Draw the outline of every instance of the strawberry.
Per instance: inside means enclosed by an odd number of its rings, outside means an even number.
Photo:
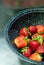
[[[29,30],[31,33],[32,34],[33,34],[37,32],[36,26],[29,26]]]
[[[40,34],[36,33],[32,35],[32,38],[37,38],[37,36],[42,36]]]
[[[21,52],[23,52],[23,55],[28,58],[29,58],[30,54],[31,56],[32,50],[32,49],[28,47],[24,47],[26,48],[22,48]]]
[[[20,35],[27,36],[28,36],[28,31],[25,27],[20,30]]]
[[[39,46],[37,49],[37,52],[41,54],[44,54],[44,45],[41,45],[43,46]]]
[[[34,50],[36,50],[36,48],[41,44],[36,40],[32,40],[30,43],[31,48]]]
[[[36,33],[32,35],[32,38],[36,38],[40,36],[43,38],[44,38],[44,34],[40,34]]]
[[[35,61],[42,61],[42,56],[39,54],[35,52],[36,53],[34,53],[28,58]]]
[[[15,43],[18,48],[22,48],[27,46],[27,43],[25,39],[24,40],[24,36],[21,35],[21,36],[16,37],[14,40],[14,45]]]
[[[38,25],[36,26],[37,30],[37,34],[38,33],[44,32],[44,26],[42,25]]]

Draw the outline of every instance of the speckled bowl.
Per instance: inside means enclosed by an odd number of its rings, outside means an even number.
[[[31,60],[25,57],[20,53],[20,49],[19,49],[13,44],[13,40],[18,36],[19,32],[19,30],[23,27],[27,27],[31,25],[36,25],[40,24],[44,25],[44,8],[32,8],[34,9],[30,9],[24,10],[17,15],[12,17],[8,22],[6,29],[6,38],[11,49],[17,54],[19,58],[28,63],[31,64],[44,65],[44,62],[39,62]]]

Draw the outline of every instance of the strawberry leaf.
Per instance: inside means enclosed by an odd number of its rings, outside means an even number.
[[[25,29],[27,30],[29,35],[32,36],[32,34],[30,32],[28,28]]]
[[[40,32],[39,34],[44,34],[44,32]]]
[[[21,49],[22,54],[24,51],[27,51],[28,47],[25,47]]]
[[[29,40],[27,36],[23,39],[25,39],[28,44],[29,42]]]
[[[33,35],[28,31],[28,33],[31,37]]]
[[[41,54],[38,54],[41,59],[43,58]]]

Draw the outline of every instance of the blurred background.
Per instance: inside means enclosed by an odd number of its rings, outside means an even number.
[[[16,8],[24,8],[33,7],[40,6],[44,6],[44,0],[4,0],[5,7],[6,6],[8,6]]]
[[[20,63],[18,58],[16,54],[11,50],[7,43],[5,36],[5,29],[9,19],[13,16],[15,16],[20,12],[26,9],[32,8],[35,7],[42,7],[44,10],[44,0],[0,0],[0,65],[28,65],[24,62],[22,62]]]

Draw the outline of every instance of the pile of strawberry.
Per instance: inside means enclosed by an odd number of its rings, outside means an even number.
[[[20,48],[22,54],[26,57],[32,60],[39,61],[44,61],[44,26],[42,25],[35,25],[37,26],[32,25],[32,26],[27,27],[29,28],[23,27],[19,32],[19,36],[14,39],[14,45],[15,43],[17,47]]]

